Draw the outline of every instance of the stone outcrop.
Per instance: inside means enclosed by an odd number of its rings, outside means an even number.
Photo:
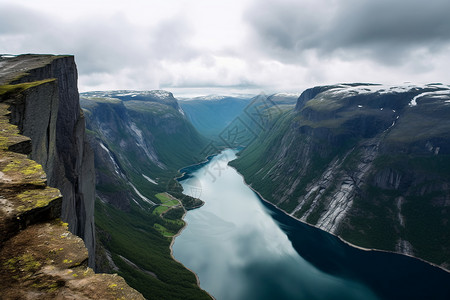
[[[89,251],[90,257],[90,264],[93,268],[95,248],[94,211],[95,187],[94,155],[85,139],[85,123],[83,114],[80,108],[77,84],[77,71],[73,56],[29,55],[22,55],[16,57],[0,59],[0,85],[4,86],[3,90],[2,101],[9,104],[10,116],[10,122],[18,126],[21,133],[32,140],[32,149],[30,157],[43,166],[46,173],[49,186],[58,188],[63,196],[61,219],[69,224],[69,231],[83,238]]]
[[[142,295],[128,286],[122,278],[116,275],[96,274],[88,266],[88,257],[93,254],[94,236],[93,210],[94,200],[94,174],[92,153],[84,140],[84,120],[79,106],[76,85],[76,70],[73,57],[25,55],[6,59],[0,58],[0,263],[0,299],[143,299]],[[84,238],[92,253],[88,253],[82,239],[72,233],[68,229]],[[71,225],[60,220],[61,212],[63,219],[69,221]]]

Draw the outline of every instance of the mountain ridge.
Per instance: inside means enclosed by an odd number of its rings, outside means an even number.
[[[425,259],[448,269],[449,255],[445,237],[449,230],[445,222],[449,213],[448,206],[449,192],[448,187],[449,173],[438,165],[448,165],[449,125],[445,118],[449,115],[450,88],[443,85],[432,85],[386,88],[382,86],[361,84],[316,87],[307,90],[299,97],[295,110],[287,111],[274,121],[270,131],[263,131],[253,144],[243,151],[238,159],[230,164],[243,174],[247,182],[265,198],[296,218],[335,234],[355,245],[409,254]],[[429,226],[436,227],[436,222],[444,222],[442,227],[430,234],[421,232],[418,226],[425,220],[435,222]],[[412,100],[419,95],[416,105],[411,105]],[[430,185],[429,180],[436,183]],[[423,213],[426,217],[420,218]]]

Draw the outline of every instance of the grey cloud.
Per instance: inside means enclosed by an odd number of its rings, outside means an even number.
[[[150,33],[150,47],[155,59],[171,60],[176,61],[184,61],[192,59],[200,55],[199,51],[195,49],[189,42],[190,38],[194,33],[189,23],[181,16],[160,22]]]
[[[126,67],[131,68],[145,65],[149,57],[151,48],[143,39],[146,35],[145,31],[129,22],[123,15],[119,14],[108,16],[86,16],[74,21],[65,21],[55,16],[45,14],[17,5],[1,5],[0,10],[0,39],[12,42],[0,46],[8,52],[19,53],[27,52],[38,53],[75,54],[80,75],[87,75],[97,73],[113,73]],[[17,40],[17,45],[13,42]]]
[[[254,6],[249,9],[246,16],[260,46],[268,53],[286,61],[301,61],[306,51],[311,50],[323,57],[340,55],[348,59],[352,57],[374,59],[382,63],[389,64],[406,60],[412,51],[421,47],[430,53],[439,52],[442,47],[450,42],[450,2],[446,0],[415,1],[407,0],[380,0],[376,1],[368,0],[331,0],[305,1],[281,0],[283,1],[265,0],[256,2]]]
[[[106,72],[110,73],[125,67],[130,67],[141,66],[147,58],[149,47],[143,42],[138,42],[142,40],[143,32],[128,22],[128,20],[120,15],[116,15],[105,19],[83,20],[75,26],[76,30],[73,29],[74,24],[68,25],[68,32],[72,31],[72,41],[67,41],[66,45],[73,49],[79,62],[80,68],[84,73],[97,73]]]
[[[11,4],[0,4],[0,35],[22,33],[27,30],[32,29],[41,30],[45,28],[46,20],[37,14],[32,10],[27,9],[20,6],[15,5]]]

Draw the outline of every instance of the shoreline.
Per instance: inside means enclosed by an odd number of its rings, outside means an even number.
[[[387,250],[372,248],[367,248],[353,244],[345,240],[341,237],[333,233],[324,230],[316,225],[310,224],[295,217],[289,214],[285,211],[274,204],[267,200],[256,190],[250,185],[246,182],[245,178],[234,166],[227,165],[236,171],[242,178],[244,184],[252,190],[261,200],[270,205],[287,216],[306,225],[310,226],[325,232],[334,236],[344,243],[351,247],[361,250],[365,251],[369,251],[387,253],[406,256],[412,258],[416,259],[434,267],[438,268],[450,274],[450,269],[447,269],[441,266],[418,257],[408,254]]]

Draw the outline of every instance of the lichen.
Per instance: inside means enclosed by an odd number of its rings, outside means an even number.
[[[27,190],[20,194],[16,196],[24,205],[20,205],[17,209],[18,211],[22,211],[28,208],[39,208],[44,207],[48,205],[53,201],[61,197],[59,190],[52,188],[48,188],[42,189]]]
[[[48,79],[44,80],[31,82],[16,84],[12,84],[4,85],[0,86],[0,95],[1,97],[5,97],[13,95],[22,92],[27,89],[51,82],[53,82],[57,79],[51,78],[53,79]]]
[[[27,273],[33,273],[40,269],[41,265],[40,261],[35,260],[33,255],[31,254],[24,254],[24,255],[16,257],[9,259],[5,262],[4,261],[3,267],[8,270],[12,273],[18,272]],[[29,276],[29,274],[24,274],[25,278]]]
[[[58,283],[56,281],[52,280],[48,281],[34,283],[33,282],[32,287],[39,290],[44,290],[49,293],[52,293],[56,291],[59,287]]]
[[[26,159],[15,159],[6,165],[6,167],[1,171],[5,173],[8,172],[19,172],[26,176],[30,176],[39,173],[44,173],[41,165],[37,163],[34,161]]]
[[[68,225],[68,223],[61,221],[63,220],[57,219],[60,223],[60,225],[66,228],[67,230],[68,228],[69,223]]]

